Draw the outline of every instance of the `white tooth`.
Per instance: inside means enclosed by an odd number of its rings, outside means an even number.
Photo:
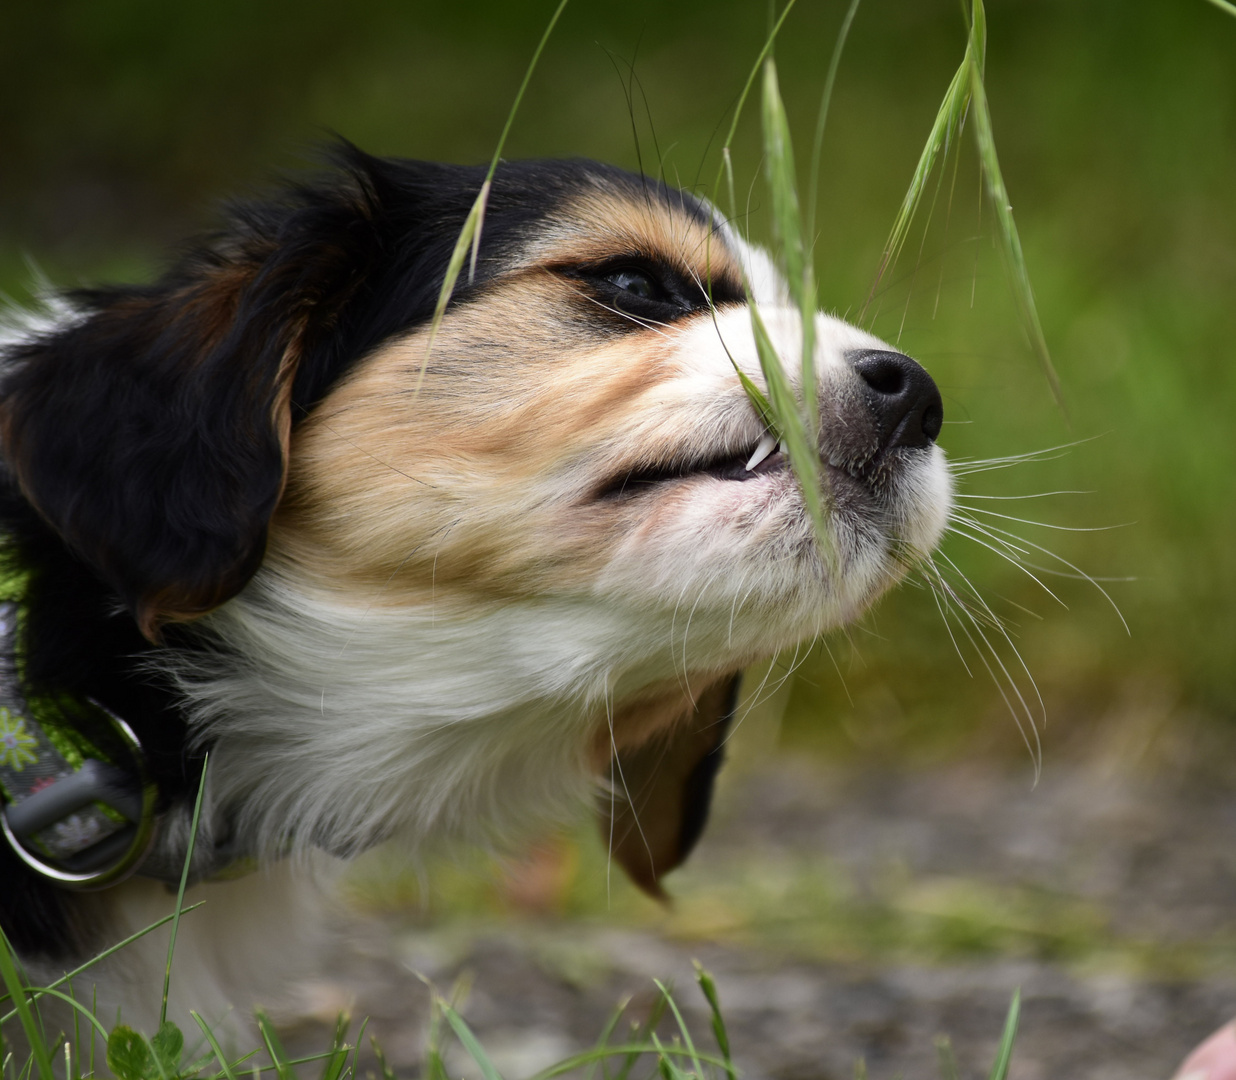
[[[745,471],[751,471],[755,468],[773,452],[777,445],[776,437],[770,432],[766,432],[760,441],[745,467]]]
[[[779,445],[779,449],[782,454],[788,454],[788,447],[785,441],[781,441]]]

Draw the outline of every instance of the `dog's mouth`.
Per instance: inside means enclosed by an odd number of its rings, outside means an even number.
[[[690,458],[635,467],[614,475],[596,491],[596,501],[614,501],[639,497],[667,484],[706,476],[724,481],[745,482],[788,471],[788,457],[771,434],[766,434],[758,442],[738,452],[723,452],[695,459]]]
[[[696,458],[685,457],[680,459],[635,466],[614,474],[595,491],[594,499],[599,502],[624,501],[646,495],[670,484],[706,477],[731,482],[746,482],[788,472],[790,468],[788,454],[769,432],[758,441],[738,452],[723,451]],[[901,464],[901,455],[894,450],[847,452],[836,448],[821,454],[820,466],[832,485],[844,485],[848,490],[878,493]]]

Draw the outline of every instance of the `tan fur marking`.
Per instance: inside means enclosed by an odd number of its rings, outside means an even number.
[[[604,478],[604,459],[612,456],[672,371],[675,334],[648,331],[607,339],[574,327],[575,290],[558,276],[537,272],[517,275],[481,300],[455,308],[443,324],[419,393],[414,395],[428,331],[422,330],[378,353],[339,387],[295,433],[287,492],[272,527],[272,551],[305,567],[315,579],[370,593],[380,590],[379,602],[401,604],[459,582],[470,592],[508,597],[587,582],[615,540],[614,514],[567,515],[589,492],[579,488],[580,463],[596,460],[596,478]]]
[[[497,599],[586,585],[605,562],[615,541],[639,523],[635,512],[618,504],[579,513],[588,495],[580,478],[599,484],[639,455],[631,434],[642,429],[652,450],[683,441],[685,433],[655,428],[659,387],[672,378],[679,325],[613,334],[598,328],[591,297],[553,268],[639,254],[675,262],[691,280],[738,278],[733,257],[705,224],[654,199],[645,202],[594,189],[573,200],[500,281],[477,299],[452,307],[441,328],[417,395],[427,339],[425,327],[379,351],[334,391],[296,431],[286,496],[272,526],[271,556],[292,562],[321,582],[362,594],[383,605],[452,601],[452,588]]]

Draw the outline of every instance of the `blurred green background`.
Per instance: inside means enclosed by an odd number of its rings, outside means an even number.
[[[1046,332],[1068,399],[1069,419],[1055,406],[1019,327],[968,135],[924,232],[916,231],[867,315],[875,331],[922,360],[942,385],[948,420],[941,442],[955,459],[1020,454],[1076,442],[1066,455],[967,478],[963,490],[991,496],[1087,492],[978,505],[1051,525],[1003,524],[1096,577],[1127,579],[1106,584],[1130,630],[1096,588],[1076,579],[1046,579],[1060,603],[1019,570],[960,536],[944,547],[1002,617],[1047,703],[1046,761],[1067,753],[1076,732],[1133,730],[1147,737],[1174,725],[1229,721],[1235,701],[1236,509],[1232,325],[1236,301],[1236,20],[1201,0],[990,0],[987,81],[999,150]],[[552,4],[464,0],[451,6],[407,0],[364,3],[106,0],[5,0],[0,22],[0,288],[19,300],[28,296],[31,261],[57,285],[151,275],[168,244],[210,222],[213,203],[312,161],[313,147],[336,131],[374,152],[474,163],[487,159]],[[764,2],[574,2],[551,41],[511,134],[507,156],[587,156],[656,171],[688,187],[715,177],[720,132],[769,25]],[[824,306],[853,315],[869,295],[882,246],[945,88],[964,51],[965,25],[957,0],[865,0],[842,64],[824,149],[817,254]],[[803,658],[797,679],[780,690],[783,741],[830,753],[931,759],[977,748],[1025,753],[998,691],[968,650],[969,678],[928,592],[906,587],[856,627]],[[800,0],[776,50],[802,167],[843,3],[837,0]],[[767,236],[766,201],[759,178],[758,109],[748,109],[736,148],[740,202],[749,189],[751,235]]]

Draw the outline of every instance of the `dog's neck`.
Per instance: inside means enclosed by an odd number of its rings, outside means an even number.
[[[705,680],[682,681],[671,672],[652,671],[630,643],[648,641],[647,625],[625,626],[622,611],[570,599],[509,602],[483,611],[399,610],[351,603],[297,585],[267,565],[241,595],[200,624],[215,649],[190,656],[168,650],[153,661],[172,675],[188,707],[194,743],[213,747],[208,799],[214,820],[231,824],[242,846],[264,856],[296,847],[319,846],[347,855],[393,836],[417,845],[452,838],[492,841],[498,829],[517,835],[577,812],[623,739],[687,713]],[[635,699],[640,717],[628,721],[622,712]]]

